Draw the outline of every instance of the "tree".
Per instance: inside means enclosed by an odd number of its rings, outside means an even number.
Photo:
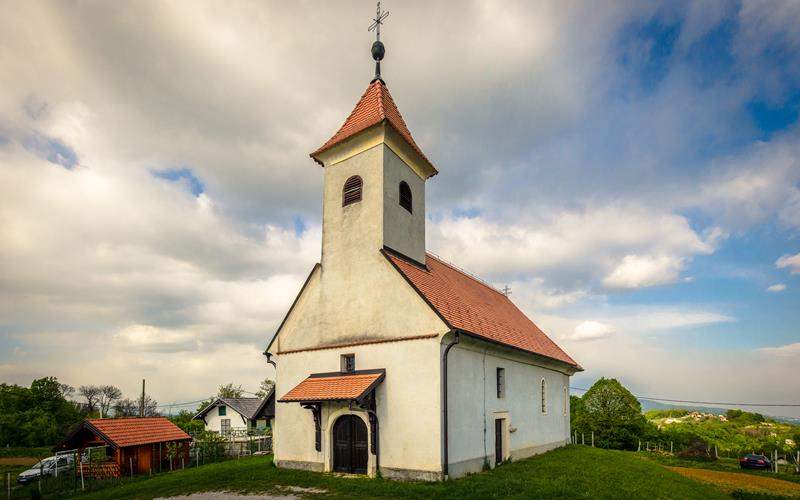
[[[575,429],[586,434],[594,433],[596,445],[606,448],[635,448],[640,438],[645,438],[656,430],[642,415],[640,402],[624,387],[617,380],[601,378],[583,396],[575,417]]]
[[[137,401],[132,400],[128,398],[118,399],[113,407],[114,411],[115,417],[127,417],[138,416],[139,412],[139,405]]]
[[[227,383],[229,384],[219,386],[218,391],[218,397],[225,398],[240,398],[243,396],[244,390],[241,385],[236,386],[232,383]]]
[[[103,385],[98,388],[97,404],[98,404],[100,410],[101,418],[104,416],[108,416],[109,411],[114,403],[122,397],[122,391],[118,388],[112,385]]]
[[[256,396],[263,399],[267,397],[273,390],[275,386],[275,382],[269,378],[265,378],[260,384],[259,389],[256,393]]]
[[[87,409],[89,413],[90,413],[96,410],[98,400],[100,391],[99,387],[92,385],[81,385],[78,390],[78,394],[86,400]]]
[[[46,377],[32,381],[30,388],[21,387],[17,385],[0,384],[0,446],[51,446],[64,437],[72,426],[81,420],[82,416],[75,406],[64,398],[60,390],[61,385],[55,377]]]
[[[66,399],[70,398],[75,392],[75,388],[69,384],[61,383],[59,388],[62,396]]]
[[[144,398],[143,411],[145,417],[155,416],[159,416],[158,409],[158,403],[149,396],[145,394]],[[142,404],[142,397],[140,396],[137,400],[137,413]]]

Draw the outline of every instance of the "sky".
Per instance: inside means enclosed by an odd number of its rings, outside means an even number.
[[[495,285],[512,287],[511,299],[585,368],[571,383],[586,388],[601,376],[617,378],[636,394],[688,400],[800,404],[800,122],[800,3],[790,1],[598,2],[386,2],[384,78],[418,144],[441,172],[427,183],[427,248]],[[165,1],[0,2],[0,378],[21,385],[50,374],[72,385],[112,383],[132,398],[146,377],[150,394],[162,404],[203,399],[229,381],[255,392],[259,381],[274,374],[261,353],[320,254],[322,171],[307,155],[336,132],[368,85],[375,67],[370,57],[372,2]],[[756,408],[775,415],[800,416],[800,408]]]

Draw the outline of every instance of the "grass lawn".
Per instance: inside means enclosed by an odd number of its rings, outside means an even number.
[[[687,478],[656,463],[642,459],[631,453],[570,446],[519,462],[507,464],[495,470],[443,483],[412,483],[363,478],[344,478],[331,475],[274,468],[270,456],[244,458],[161,475],[157,477],[78,496],[85,498],[149,498],[205,491],[221,491],[291,493],[282,487],[294,486],[323,489],[327,498],[621,498],[655,498],[710,499],[730,497],[717,487]]]

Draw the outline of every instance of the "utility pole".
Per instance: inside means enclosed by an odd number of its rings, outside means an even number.
[[[145,397],[145,379],[142,379],[142,392],[140,402],[139,415],[140,417],[144,417]]]

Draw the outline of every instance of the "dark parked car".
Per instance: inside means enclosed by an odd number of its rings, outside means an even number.
[[[762,455],[752,454],[748,454],[739,460],[740,467],[743,469],[763,469],[770,470],[772,467],[772,462],[766,456]]]

